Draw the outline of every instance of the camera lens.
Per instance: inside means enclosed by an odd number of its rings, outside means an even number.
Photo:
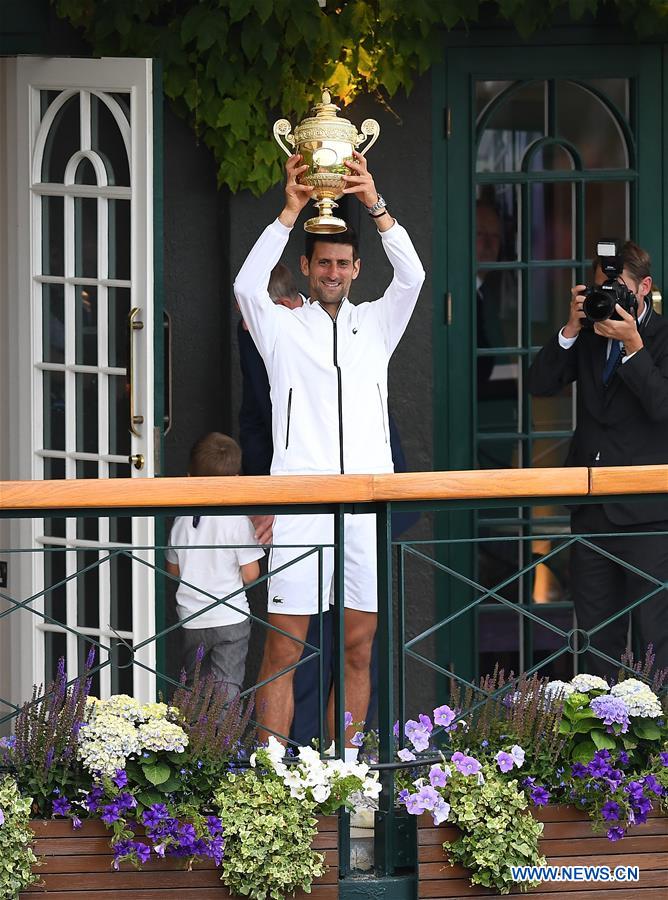
[[[593,287],[588,289],[586,298],[583,303],[583,310],[588,318],[593,321],[601,321],[610,317],[614,311],[615,297],[611,295],[609,291],[604,291],[597,287]]]

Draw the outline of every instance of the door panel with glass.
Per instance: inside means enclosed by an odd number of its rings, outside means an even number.
[[[651,98],[660,88],[659,51],[649,47],[642,57],[600,46],[569,54],[565,64],[563,49],[513,50],[512,58],[497,51],[448,51],[446,89],[454,128],[447,147],[444,183],[450,207],[459,204],[468,228],[447,229],[447,287],[453,296],[465,299],[458,307],[469,308],[470,368],[473,385],[470,410],[460,407],[458,386],[447,365],[439,372],[450,407],[449,417],[468,422],[470,440],[465,444],[445,438],[437,453],[446,468],[494,468],[563,465],[575,421],[574,387],[555,397],[532,399],[526,388],[527,371],[534,354],[567,320],[572,284],[592,282],[591,260],[599,238],[634,238],[654,253],[656,281],[660,278],[660,203],[647,201],[661,174],[660,143],[661,123]],[[558,550],[569,530],[568,510],[552,504],[531,507],[481,510],[464,525],[479,542],[460,563],[474,572],[478,583],[487,590],[508,582],[497,594],[540,619],[539,623],[493,599],[481,603],[470,626],[475,646],[459,654],[460,670],[487,672],[497,663],[517,672],[538,664],[565,644],[550,625],[567,632],[574,626],[568,579],[568,550]],[[571,677],[571,661],[565,656],[555,659],[547,668],[552,677]],[[463,336],[461,316],[449,326],[448,347]],[[548,559],[532,568],[530,564],[547,554]],[[519,577],[512,576],[525,567],[531,570]]]
[[[19,247],[19,283],[26,287],[24,316],[29,317],[30,357],[20,362],[31,413],[30,471],[23,478],[89,478],[142,477],[154,475],[153,394],[152,77],[150,60],[22,58],[16,61],[16,108],[18,151],[27,179],[17,187],[17,204],[25,238]],[[42,547],[21,582],[21,596],[38,595],[30,606],[43,616],[23,613],[18,626],[24,647],[31,647],[34,682],[51,678],[59,657],[64,656],[70,677],[78,673],[92,641],[98,648],[97,662],[126,662],[126,649],[154,633],[153,551],[132,549],[153,545],[153,521],[139,518],[53,518],[24,523],[21,545]],[[104,666],[94,678],[93,691],[102,695],[122,691],[149,699],[154,693],[154,678],[148,670]],[[150,643],[140,654],[142,663],[154,667],[155,647]],[[127,547],[136,557],[108,554],[108,545]]]

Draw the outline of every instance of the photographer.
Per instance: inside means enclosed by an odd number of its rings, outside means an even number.
[[[630,466],[668,463],[668,322],[653,310],[649,299],[652,283],[649,254],[628,240],[619,251],[615,243],[600,243],[594,263],[595,286],[576,285],[573,289],[568,322],[537,355],[528,373],[529,392],[535,396],[553,396],[574,381],[577,386],[577,425],[565,464],[575,466]],[[574,545],[571,560],[571,588],[579,628],[588,631],[656,589],[654,583],[630,570],[629,565],[665,582],[668,578],[668,537],[657,533],[668,529],[668,506],[665,501],[627,502],[622,498],[617,501],[573,508],[571,519],[572,534],[612,534],[590,541],[604,553],[578,543]],[[666,590],[660,590],[633,611],[634,631],[642,652],[652,642],[658,668],[668,667],[668,607]],[[629,615],[623,615],[590,637],[590,645],[618,661],[626,646]],[[605,676],[613,675],[619,667],[590,652],[585,656],[589,672]],[[634,532],[651,532],[644,536],[633,537]],[[603,555],[607,552],[627,565]]]

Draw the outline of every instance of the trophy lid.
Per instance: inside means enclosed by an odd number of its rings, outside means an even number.
[[[339,107],[331,101],[331,93],[325,88],[322,92],[322,99],[320,103],[314,105],[311,110],[311,115],[303,120],[295,129],[294,135],[296,143],[300,143],[317,139],[341,140],[351,142],[355,147],[359,141],[360,137],[354,124],[347,119],[338,117]]]

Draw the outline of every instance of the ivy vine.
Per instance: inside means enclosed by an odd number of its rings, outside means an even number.
[[[364,92],[374,95],[385,103],[400,89],[410,92],[416,78],[443,56],[442,30],[477,22],[481,9],[513,24],[523,37],[567,14],[573,22],[604,7],[616,7],[619,21],[632,27],[639,36],[668,31],[668,4],[663,0],[461,0],[326,0],[322,8],[317,0],[53,0],[57,13],[82,31],[96,55],[156,57],[163,61],[165,93],[178,113],[192,124],[200,139],[211,149],[218,164],[218,182],[234,191],[247,188],[259,196],[281,178],[283,158],[271,135],[272,120],[283,115],[296,124],[319,97],[319,89],[326,84],[344,106]]]

